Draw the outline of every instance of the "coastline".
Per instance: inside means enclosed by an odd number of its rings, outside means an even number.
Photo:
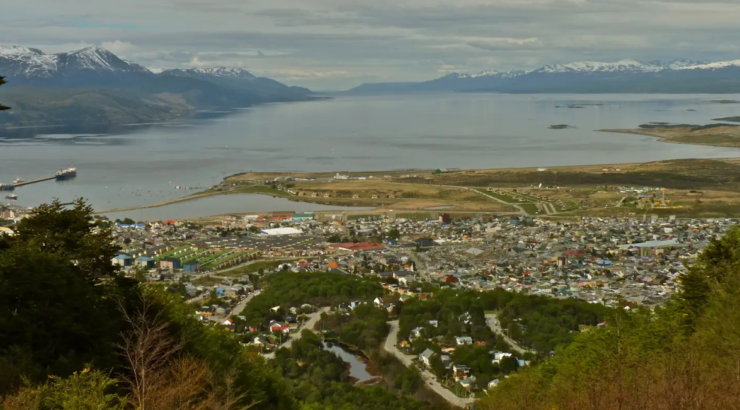
[[[522,204],[512,203],[488,192],[481,192],[486,187],[495,187],[509,190],[518,188],[536,190],[538,184],[555,185],[596,192],[601,185],[659,186],[680,190],[717,190],[740,191],[720,178],[737,173],[740,168],[740,158],[684,159],[638,163],[628,163],[550,167],[546,168],[502,168],[470,169],[438,174],[430,170],[414,170],[411,176],[408,171],[371,171],[367,173],[386,177],[363,180],[335,180],[332,173],[295,173],[275,172],[239,173],[226,177],[220,184],[201,192],[158,203],[100,211],[95,213],[105,214],[160,207],[188,201],[222,195],[255,194],[285,199],[299,203],[346,207],[363,207],[367,209],[345,209],[351,214],[373,214],[393,211],[398,214],[446,213],[457,214],[524,214],[535,215],[533,208],[523,209]],[[366,194],[360,199],[299,196],[294,193],[303,189],[325,192],[366,193],[386,189],[404,193],[396,198],[371,198]],[[293,193],[263,185],[263,180],[284,177],[288,175],[322,179],[319,181],[297,182]],[[556,199],[544,200],[546,214],[569,214],[552,208]],[[539,200],[526,200],[534,206]],[[204,215],[197,218],[206,218],[213,215]],[[421,197],[418,193],[425,193],[427,197]],[[451,203],[455,206],[438,206]],[[366,173],[354,172],[358,176]]]

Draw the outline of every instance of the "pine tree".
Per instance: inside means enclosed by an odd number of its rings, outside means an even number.
[[[0,111],[5,110],[11,109],[9,108],[11,107],[2,106],[4,105],[0,104]],[[0,86],[6,83],[3,76],[0,76]]]

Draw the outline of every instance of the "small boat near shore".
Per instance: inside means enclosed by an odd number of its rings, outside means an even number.
[[[7,194],[5,198],[8,199],[13,200],[17,200],[18,198],[18,196],[14,194],[9,194],[8,196]]]

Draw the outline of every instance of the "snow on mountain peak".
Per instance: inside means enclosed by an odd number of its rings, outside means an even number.
[[[731,67],[740,67],[740,60],[733,60],[729,61],[725,61],[712,63],[702,63],[690,65],[686,65],[681,67],[677,67],[674,69],[685,70],[713,70]]]
[[[219,77],[233,78],[244,79],[252,79],[256,78],[253,74],[241,68],[227,67],[212,67],[210,68],[194,68],[186,70],[193,73],[216,76]]]
[[[44,53],[38,49],[18,46],[4,46],[0,45],[0,57],[11,57],[33,55],[43,55]]]
[[[644,63],[630,59],[624,59],[614,62],[606,62],[582,61],[564,64],[547,65],[536,71],[551,73],[573,73],[577,72],[584,73],[625,72],[623,71],[636,72],[656,72],[665,68],[662,65],[654,63]]]

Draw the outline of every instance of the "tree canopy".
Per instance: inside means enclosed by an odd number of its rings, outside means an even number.
[[[3,76],[0,76],[0,86],[3,86],[1,85],[6,84],[6,81],[5,81]],[[1,103],[0,106],[0,111],[11,109],[9,108],[11,107],[3,106]]]

